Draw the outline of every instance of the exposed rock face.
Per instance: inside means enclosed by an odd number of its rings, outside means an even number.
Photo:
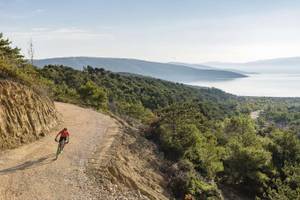
[[[169,165],[168,164],[159,152],[155,144],[154,144],[142,136],[139,129],[128,125],[124,120],[117,119],[122,124],[123,128],[119,134],[115,136],[113,142],[109,148],[105,155],[100,155],[97,151],[93,154],[94,158],[90,159],[88,167],[87,174],[99,185],[97,193],[95,195],[99,199],[116,200],[114,199],[143,200],[164,200],[173,199],[168,188],[169,181],[167,175],[161,170]]]
[[[57,113],[55,109],[54,103],[48,98],[37,94],[33,90],[26,86],[10,81],[4,80],[0,80],[0,149],[4,149],[13,148],[25,143],[27,143],[36,140],[40,137],[44,136],[48,132],[57,124]]]

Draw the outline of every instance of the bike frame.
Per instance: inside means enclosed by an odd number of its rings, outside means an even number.
[[[63,149],[65,145],[66,141],[65,140],[61,140],[58,145],[56,156],[56,160]]]

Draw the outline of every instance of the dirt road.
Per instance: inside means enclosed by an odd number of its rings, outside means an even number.
[[[84,109],[70,104],[56,103],[57,110],[62,114],[63,123],[60,128],[67,127],[71,134],[70,142],[66,147],[63,153],[58,160],[54,161],[57,144],[54,142],[55,132],[36,142],[5,152],[0,155],[0,200],[12,200],[16,199],[29,200],[56,200],[79,199],[95,199],[93,192],[95,186],[91,182],[85,173],[85,167],[89,160],[93,159],[93,153],[97,150],[105,151],[110,144],[109,139],[119,132],[119,128],[117,122],[108,116],[96,112],[88,109]]]
[[[257,110],[250,113],[250,118],[254,120],[257,120],[260,115],[260,113],[263,111],[261,110]]]

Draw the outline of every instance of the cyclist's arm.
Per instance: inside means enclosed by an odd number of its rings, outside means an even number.
[[[55,139],[56,141],[58,137],[61,133],[61,131],[56,135]]]

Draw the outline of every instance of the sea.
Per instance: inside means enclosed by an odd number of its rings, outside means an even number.
[[[198,86],[211,87],[217,88],[229,93],[241,96],[253,96],[276,97],[300,97],[300,74],[251,74],[244,78],[231,79],[227,80],[207,81],[201,81],[186,83],[186,84]]]

